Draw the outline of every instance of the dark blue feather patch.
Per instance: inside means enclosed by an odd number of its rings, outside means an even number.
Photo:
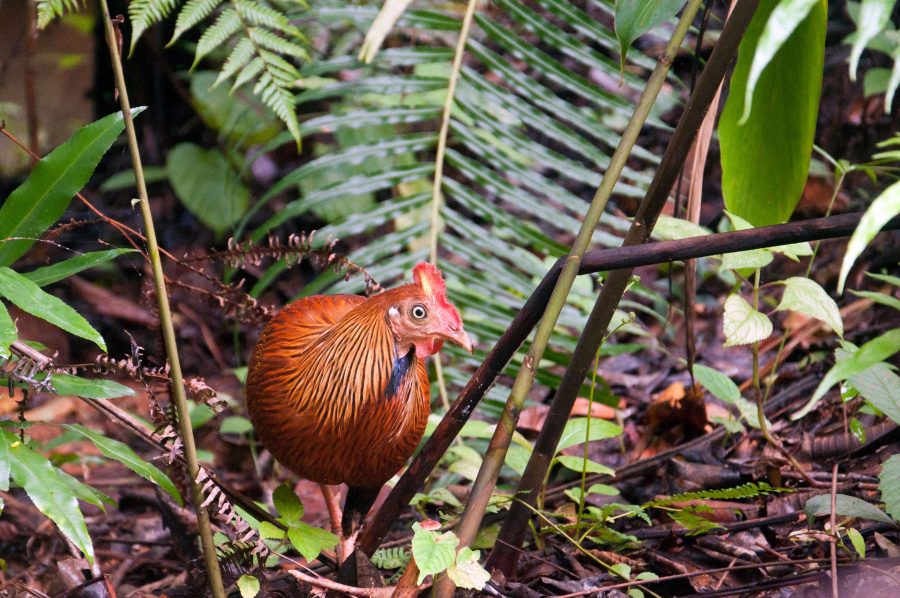
[[[404,356],[395,358],[391,374],[384,391],[385,399],[389,400],[395,397],[399,391],[402,383],[405,377],[409,371],[413,363],[415,355],[413,346]]]

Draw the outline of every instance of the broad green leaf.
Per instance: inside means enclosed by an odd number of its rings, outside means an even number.
[[[565,426],[557,448],[557,453],[569,447],[585,443],[587,441],[592,441],[606,439],[616,437],[622,433],[622,428],[618,425],[603,419],[595,418],[590,418],[590,433],[587,437],[588,418],[584,417],[579,417],[570,419]]]
[[[223,419],[219,431],[223,434],[229,433],[236,434],[245,434],[253,430],[253,426],[248,418],[240,416],[230,416]]]
[[[66,482],[62,480],[57,469],[46,458],[27,447],[13,434],[6,430],[0,429],[0,444],[5,445],[0,450],[7,455],[12,480],[23,488],[38,510],[53,521],[64,535],[83,552],[89,563],[94,562],[94,553],[91,540],[75,494]]]
[[[617,563],[611,567],[611,570],[617,575],[623,579],[630,580],[631,572],[631,567],[625,563]]]
[[[747,424],[756,429],[760,429],[759,416],[757,405],[742,397],[739,397],[734,403],[743,419]],[[770,422],[766,418],[766,427],[770,429],[771,425]]]
[[[900,350],[900,328],[895,328],[866,343],[850,356],[842,359],[837,359],[836,363],[825,375],[807,404],[799,411],[790,417],[795,420],[805,416],[835,383],[865,371],[872,366],[889,358]]]
[[[0,301],[0,356],[9,355],[9,348],[12,343],[17,340],[17,329],[5,305]]]
[[[87,438],[100,450],[102,454],[121,463],[143,478],[158,486],[170,495],[179,506],[184,505],[180,494],[174,484],[168,476],[156,467],[141,458],[127,445],[121,442],[107,437],[79,424],[63,424],[66,429],[82,434]]]
[[[255,577],[248,574],[244,574],[237,580],[236,584],[240,592],[242,598],[255,598],[258,594],[260,590],[260,581]]]
[[[728,404],[734,404],[741,396],[740,390],[730,377],[710,367],[700,364],[693,364],[693,373],[698,382],[712,394],[717,398]]]
[[[30,246],[52,225],[59,219],[68,207],[73,196],[85,186],[103,156],[124,128],[124,122],[121,112],[116,112],[80,129],[70,139],[39,161],[24,183],[14,190],[0,206],[0,266],[8,266],[25,253]],[[140,107],[132,109],[132,116],[139,114],[145,108]],[[22,238],[7,241],[11,237]]]
[[[721,268],[723,269],[738,270],[747,268],[754,269],[765,267],[773,261],[773,255],[768,249],[754,249],[723,254]]]
[[[849,495],[837,494],[835,498],[835,514],[840,517],[851,517],[881,522],[891,524],[892,520],[882,510],[863,500]],[[808,499],[804,509],[810,523],[816,516],[831,515],[831,494],[821,494]]]
[[[827,324],[839,336],[843,337],[843,324],[839,309],[835,302],[819,284],[807,278],[801,277],[791,277],[784,281],[785,289],[781,300],[776,310],[791,310],[820,320]]]
[[[875,364],[856,374],[851,375],[846,379],[859,393],[863,397],[883,413],[896,423],[900,424],[900,378],[887,363],[875,363]]]
[[[413,527],[414,535],[412,541],[412,552],[419,570],[417,584],[421,584],[425,577],[443,572],[455,562],[456,552],[459,540],[455,534],[448,532],[439,534],[433,531],[423,529],[419,523],[415,523]]]
[[[56,297],[45,292],[33,282],[9,268],[5,266],[0,266],[0,294],[24,311],[44,320],[70,333],[93,342],[105,352],[106,348],[105,342],[98,332],[79,314],[72,308]]]
[[[249,191],[240,179],[230,167],[221,151],[214,149],[207,150],[193,143],[181,143],[171,150],[167,158],[167,170],[170,182],[179,198],[188,210],[203,223],[218,234],[222,234],[238,221],[249,205]]]
[[[582,457],[566,455],[559,455],[556,460],[564,467],[577,472],[585,471],[590,474],[597,473],[597,474],[614,475],[615,471],[611,468],[605,465],[596,462],[590,459],[586,460]]]
[[[754,89],[761,74],[785,42],[799,25],[804,21],[815,4],[823,0],[782,0],[775,6],[766,22],[755,50],[747,81],[744,106],[741,121],[745,123],[751,111]]]
[[[847,528],[846,533],[849,540],[860,558],[865,560],[866,548],[865,541],[861,533],[854,528]]]
[[[860,57],[867,44],[889,24],[892,10],[896,0],[862,0],[856,20],[857,30],[853,35],[853,42],[849,58],[849,69],[851,81],[855,81]]]
[[[619,495],[620,491],[616,488],[607,484],[592,484],[586,490],[586,495],[615,496]],[[576,487],[570,488],[564,491],[564,494],[570,498],[574,503],[581,503],[581,488],[577,486]]]
[[[624,73],[626,55],[628,49],[634,40],[651,29],[674,17],[684,4],[686,0],[659,0],[655,1],[635,0],[616,0],[615,13],[615,30],[619,43],[620,59],[620,70]]]
[[[129,169],[113,174],[100,185],[99,190],[104,193],[134,189],[136,186],[133,170]],[[148,186],[154,183],[162,182],[167,180],[167,176],[165,168],[161,166],[152,166],[144,165],[143,171],[145,182]]]
[[[879,477],[880,481],[879,488],[882,500],[885,504],[885,511],[896,520],[900,522],[900,455],[895,454],[885,461],[880,472]]]
[[[453,581],[458,588],[478,590],[482,590],[486,584],[491,579],[491,575],[479,563],[480,551],[473,551],[468,547],[462,547],[456,557],[456,561],[447,570],[447,574]]]
[[[259,531],[262,538],[266,539],[283,540],[286,536],[286,530],[283,529],[267,521],[261,521],[259,524]]]
[[[723,320],[723,327],[726,340],[724,346],[728,347],[747,344],[763,340],[771,334],[773,329],[772,323],[766,315],[756,310],[745,300],[737,294],[731,294],[725,302]]]
[[[108,399],[135,395],[134,391],[130,388],[114,381],[102,379],[86,379],[73,375],[60,373],[52,376],[51,384],[58,394],[97,399]]]
[[[85,270],[110,261],[123,254],[136,252],[138,250],[122,248],[85,253],[63,261],[22,274],[26,278],[30,280],[39,286],[44,286],[58,281]]]
[[[738,61],[730,82],[730,91],[719,122],[722,170],[722,191],[728,210],[759,226],[785,222],[794,210],[800,198],[808,173],[817,116],[823,71],[826,10],[825,1],[815,2],[807,16],[780,47],[757,80],[754,91],[755,108],[744,123],[740,122],[744,111],[749,72],[767,22],[778,4],[779,0],[762,0],[741,43]]]
[[[283,521],[290,525],[292,525],[300,521],[304,513],[303,505],[300,500],[291,488],[286,484],[280,484],[273,493],[273,502],[276,510]]]
[[[293,546],[307,561],[311,561],[319,556],[322,550],[329,550],[335,547],[339,540],[337,536],[325,530],[311,526],[300,521],[291,524],[287,532],[287,536]]]
[[[900,182],[895,182],[878,196],[869,207],[861,219],[848,244],[842,264],[838,284],[838,293],[842,293],[846,279],[853,264],[869,243],[887,223],[900,212]]]

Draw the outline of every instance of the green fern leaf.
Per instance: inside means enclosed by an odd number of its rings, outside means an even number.
[[[299,123],[292,93],[275,79],[268,70],[264,70],[259,78],[253,91],[285,124],[299,146],[301,137]]]
[[[380,548],[371,556],[371,562],[380,569],[397,569],[406,566],[410,559],[410,553],[403,547],[391,547],[387,548]]]
[[[132,0],[128,6],[128,12],[132,27],[132,33],[130,47],[130,53],[133,53],[136,43],[146,29],[155,24],[167,18],[180,2],[180,0]]]
[[[716,529],[725,529],[724,527],[689,510],[680,510],[667,513],[674,521],[689,530],[688,533],[689,536],[704,534],[708,533]]]
[[[256,56],[247,66],[242,69],[240,73],[236,78],[231,90],[234,91],[245,84],[249,81],[253,80],[262,72],[265,67],[265,63],[262,57]]]
[[[252,27],[249,32],[251,40],[261,48],[265,48],[284,55],[287,55],[302,59],[308,59],[309,55],[305,48],[295,43],[280,37],[270,31],[257,27]]]
[[[195,54],[194,62],[190,68],[194,69],[205,56],[222,45],[227,42],[230,37],[241,30],[242,22],[237,12],[232,9],[226,9],[221,13],[213,24],[204,31],[199,40]]]
[[[71,13],[77,12],[83,8],[82,2],[78,0],[37,0],[37,22],[38,28],[43,29],[56,18]]]
[[[252,0],[233,0],[233,4],[243,20],[251,25],[264,27],[276,30],[301,40],[306,41],[305,37],[300,30],[293,26],[285,15],[267,6],[262,5]]]
[[[694,500],[730,500],[751,498],[768,494],[789,491],[782,488],[775,488],[764,482],[756,483],[751,482],[734,488],[705,490],[683,493],[648,502],[645,506],[661,506]]]
[[[216,80],[214,86],[218,85],[224,81],[229,79],[243,69],[253,58],[255,49],[251,40],[247,38],[243,38],[235,45],[230,54]]]
[[[168,45],[171,46],[182,35],[211,14],[224,0],[189,0],[179,13],[176,23],[175,29],[173,36]]]

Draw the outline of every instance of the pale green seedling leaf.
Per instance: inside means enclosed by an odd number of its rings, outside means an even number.
[[[129,446],[121,442],[104,436],[84,426],[77,424],[63,424],[66,429],[82,434],[88,439],[100,450],[102,454],[121,463],[143,478],[158,486],[172,497],[179,506],[183,505],[183,500],[172,480],[163,472],[137,455]]]
[[[791,277],[784,281],[785,289],[777,310],[791,310],[820,320],[828,325],[839,336],[843,336],[843,324],[839,309],[836,303],[819,284],[810,279],[803,277]]]
[[[705,227],[686,220],[665,215],[660,215],[654,228],[651,235],[654,238],[662,240],[678,240],[708,235],[712,232]]]
[[[900,182],[895,182],[878,196],[868,208],[861,219],[848,244],[841,267],[838,284],[838,293],[842,293],[846,279],[853,264],[869,243],[888,222],[900,213]]]
[[[244,574],[237,580],[236,584],[240,592],[242,598],[255,598],[258,594],[260,590],[260,581],[255,577],[248,574]]]
[[[772,253],[766,249],[755,249],[723,254],[721,268],[726,269],[737,270],[746,268],[755,269],[764,267],[771,263],[773,259]]]
[[[339,538],[332,533],[322,529],[314,527],[300,521],[291,524],[287,532],[287,536],[293,546],[307,561],[311,561],[319,556],[322,550],[329,550],[333,548],[337,545]]]
[[[0,294],[22,310],[46,321],[72,334],[96,343],[105,352],[107,347],[102,337],[85,319],[72,308],[56,297],[45,292],[36,284],[6,266],[0,266]]]
[[[739,388],[728,376],[712,368],[702,364],[693,364],[693,373],[698,382],[712,394],[717,398],[728,404],[734,404],[741,396]]]
[[[464,589],[482,590],[487,583],[491,578],[490,574],[479,564],[479,551],[473,551],[467,547],[462,547],[457,555],[456,562],[447,569],[447,574],[457,587]]]
[[[559,455],[556,460],[565,468],[578,472],[585,471],[590,474],[595,474],[614,475],[615,471],[611,468],[607,466],[589,459],[587,461],[582,457],[566,455]]]
[[[435,575],[444,571],[454,563],[459,539],[451,532],[439,534],[434,531],[423,529],[420,524],[416,522],[413,526],[414,535],[412,541],[412,552],[419,570],[417,584],[421,584],[428,575]]]
[[[743,345],[763,340],[772,334],[773,325],[767,316],[756,310],[745,300],[737,294],[731,294],[725,302],[723,321],[724,334],[726,339],[724,347]]]
[[[590,425],[590,432],[589,437],[586,436],[588,425],[588,418],[584,417],[570,419],[566,424],[558,444],[557,453],[572,446],[582,444],[586,441],[592,441],[613,438],[622,433],[622,428],[618,425],[603,419],[595,418],[591,418]]]

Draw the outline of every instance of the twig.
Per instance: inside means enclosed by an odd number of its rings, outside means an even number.
[[[832,598],[839,598],[839,592],[837,572],[837,556],[836,547],[837,543],[836,518],[836,504],[838,464],[834,463],[832,471],[832,475],[830,499],[830,528],[831,538],[830,549]]]
[[[629,283],[632,272],[631,268],[613,271],[607,278],[589,316],[555,395],[548,414],[516,492],[525,502],[512,504],[499,535],[505,542],[492,552],[487,563],[487,569],[497,568],[509,576],[515,571],[517,553],[506,550],[506,545],[521,546],[529,513],[524,504],[533,502],[538,493],[592,359],[606,334],[613,315]],[[688,103],[623,243],[627,247],[648,242],[654,225],[666,201],[725,73],[736,55],[740,41],[758,5],[758,0],[743,0],[735,8],[732,16],[728,21]]]
[[[185,456],[187,461],[194,506],[196,510],[198,527],[207,570],[207,578],[214,598],[225,598],[225,593],[208,511],[202,507],[203,499],[201,488],[196,479],[200,471],[184,387],[176,339],[165,282],[146,185],[138,143],[132,117],[117,38],[106,0],[100,0],[103,22],[115,78],[119,101],[122,111],[146,235],[161,323],[167,355],[171,370],[173,399],[177,410]]]
[[[307,575],[297,570],[289,570],[288,573],[300,581],[316,587],[339,593],[345,595],[366,598],[390,598],[394,590],[394,587],[378,588],[359,588],[335,582],[323,577],[315,577]]]

